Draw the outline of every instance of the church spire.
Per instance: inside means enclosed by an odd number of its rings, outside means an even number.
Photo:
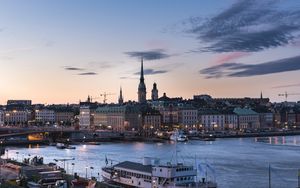
[[[141,58],[141,67],[140,78],[140,82],[138,88],[138,102],[141,103],[146,103],[146,87],[144,82],[144,78],[143,63],[143,58]]]
[[[122,87],[120,87],[120,93],[118,102],[119,104],[123,104],[123,98],[122,91]]]
[[[140,82],[144,82],[144,77],[143,64],[143,56],[141,59],[141,67],[140,78]]]

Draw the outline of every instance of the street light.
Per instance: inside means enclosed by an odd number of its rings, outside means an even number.
[[[90,176],[92,179],[92,174],[94,167],[91,166],[90,168],[91,170],[91,176]]]
[[[71,163],[72,167],[72,174],[74,174],[74,167],[75,163]]]
[[[88,167],[86,165],[85,170],[86,168],[86,173],[85,177],[87,180],[87,171]]]

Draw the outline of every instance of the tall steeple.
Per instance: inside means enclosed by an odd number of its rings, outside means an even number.
[[[123,103],[123,98],[122,91],[122,87],[120,87],[120,92],[118,102],[121,106]]]
[[[141,103],[146,103],[146,87],[144,82],[144,78],[143,63],[143,57],[141,60],[141,67],[140,78],[140,82],[138,88],[138,102]]]
[[[143,64],[143,58],[141,58],[141,67],[140,78],[140,82],[144,82],[144,77]]]

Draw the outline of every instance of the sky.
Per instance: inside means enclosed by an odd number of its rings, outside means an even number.
[[[300,94],[300,59],[300,1],[296,0],[237,1],[231,0],[190,0],[186,1],[182,0],[88,0],[0,0],[0,104],[5,104],[8,99],[30,99],[35,103],[51,104],[56,103],[75,103],[86,100],[88,94],[98,101],[102,100],[101,93],[112,93],[108,97],[108,102],[117,102],[120,87],[122,87],[125,101],[130,100],[137,101],[137,90],[139,81],[140,59],[144,58],[145,81],[147,89],[147,98],[151,97],[152,84],[156,81],[160,97],[164,93],[171,97],[191,98],[197,94],[208,94],[214,97],[260,97],[261,92],[272,101],[284,102],[285,98],[277,95],[285,92],[289,93],[288,101],[300,101]]]

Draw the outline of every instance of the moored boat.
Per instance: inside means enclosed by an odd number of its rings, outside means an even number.
[[[143,163],[139,163],[128,161],[121,162],[115,165],[111,166],[107,166],[102,168],[102,176],[105,181],[110,183],[128,187],[153,188],[179,188],[188,187],[211,188],[216,188],[217,184],[202,178],[202,181],[197,181],[197,169],[194,168],[193,165],[185,165],[181,163],[174,164],[168,163],[164,165],[160,165],[156,159],[153,165],[150,158],[144,158]]]
[[[183,134],[178,131],[175,131],[175,132],[171,134],[170,139],[172,141],[183,142],[188,141],[188,137],[187,136]]]

